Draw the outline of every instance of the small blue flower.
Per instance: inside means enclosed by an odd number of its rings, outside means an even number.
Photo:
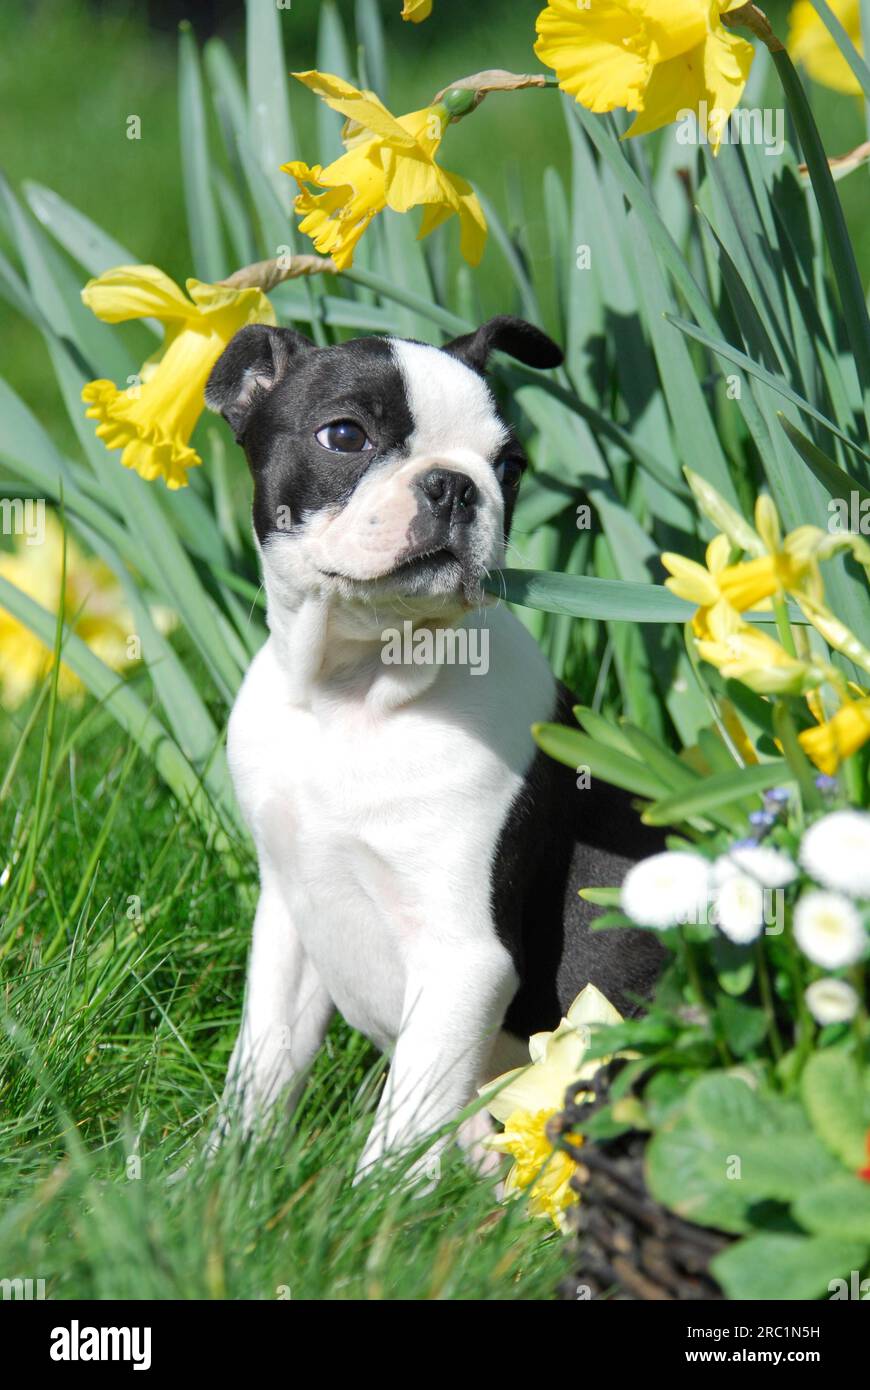
[[[732,843],[731,849],[757,848],[759,842],[755,837],[745,837]]]
[[[776,815],[769,811],[763,810],[750,812],[749,819],[751,825],[764,829],[768,829],[774,825],[777,819]]]
[[[784,805],[789,801],[791,793],[788,788],[780,787],[774,787],[765,792],[764,797],[764,801],[779,805]]]
[[[815,785],[818,790],[825,794],[831,794],[837,791],[839,785],[836,778],[823,774],[819,774],[815,779]]]

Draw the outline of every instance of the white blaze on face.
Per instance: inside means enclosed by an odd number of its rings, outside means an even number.
[[[420,507],[419,478],[433,467],[446,467],[468,476],[476,485],[478,498],[471,539],[475,557],[483,568],[501,563],[503,547],[503,498],[492,465],[508,434],[485,381],[457,359],[431,346],[391,340],[392,352],[405,384],[407,403],[414,426],[400,459],[381,459],[370,468],[342,510],[309,520],[305,544],[319,568],[365,581],[390,573],[408,547],[410,530]]]
[[[507,439],[507,430],[499,418],[493,397],[484,379],[458,359],[434,347],[393,339],[392,350],[406,383],[409,404],[415,427],[410,442],[410,456],[423,463],[456,463],[489,495],[501,497],[492,472],[492,461]]]

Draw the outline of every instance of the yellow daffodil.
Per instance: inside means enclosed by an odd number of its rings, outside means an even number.
[[[819,562],[859,538],[834,536],[814,526],[801,526],[783,538],[776,508],[767,494],[757,498],[754,530],[705,482],[701,509],[727,532],[713,539],[706,551],[707,567],[671,552],[660,556],[671,577],[664,584],[675,594],[700,606],[693,623],[696,636],[707,636],[707,612],[716,602],[725,602],[740,614],[750,609],[766,610],[772,597],[805,596],[811,605],[820,605],[824,592]],[[750,559],[734,564],[728,564],[731,545],[750,551]],[[692,474],[693,492],[700,497]]]
[[[531,1064],[508,1072],[481,1089],[488,1110],[504,1127],[503,1132],[484,1141],[486,1147],[509,1155],[515,1160],[503,1187],[507,1197],[529,1187],[529,1209],[533,1215],[547,1217],[562,1228],[565,1209],[578,1199],[569,1184],[576,1167],[568,1155],[555,1149],[547,1134],[547,1124],[551,1117],[564,1108],[566,1091],[576,1083],[590,1080],[608,1058],[584,1062],[592,1030],[598,1025],[622,1022],[622,1017],[597,988],[590,984],[581,992],[556,1030],[537,1034],[530,1039]]]
[[[828,668],[812,659],[806,661],[790,656],[780,644],[742,620],[737,612],[727,603],[720,603],[707,610],[707,633],[696,645],[701,658],[715,666],[726,679],[735,679],[761,694],[799,694],[818,685],[828,675]]]
[[[420,204],[425,208],[419,236],[424,237],[454,214],[459,215],[461,255],[472,265],[479,263],[486,242],[486,221],[478,199],[466,180],[441,168],[434,160],[449,118],[444,106],[430,106],[397,118],[393,116],[373,93],[360,91],[339,77],[312,71],[293,74],[330,107],[347,117],[344,134],[345,154],[325,168],[293,160],[282,169],[295,178],[301,189],[294,207],[303,219],[299,228],[311,237],[318,252],[332,257],[340,271],[351,266],[356,245],[374,216],[386,207],[403,213]],[[316,194],[305,186],[311,184],[326,191]]]
[[[830,776],[834,775],[841,761],[859,750],[870,738],[870,697],[857,700],[847,700],[831,718],[815,727],[799,734],[799,741],[807,755],[822,772]]]
[[[425,20],[431,15],[433,0],[404,0],[404,5],[401,16],[403,20],[419,23]]]
[[[813,601],[806,596],[796,594],[796,601],[804,614],[825,640],[830,647],[844,655],[855,664],[870,674],[870,649],[860,642],[853,632],[844,624],[826,607]]]
[[[631,136],[656,130],[675,121],[683,112],[708,113],[708,139],[716,151],[725,123],[741,97],[755,51],[750,43],[722,26],[721,14],[739,7],[741,0],[596,0],[585,6],[574,0],[550,0],[537,19],[538,39],[534,49],[540,59],[557,73],[559,86],[592,112],[607,112],[619,107],[638,114],[627,134]]]
[[[120,670],[128,661],[127,642],[132,626],[117,579],[103,562],[85,556],[68,535],[63,615],[68,624],[99,658],[113,669]],[[47,513],[43,543],[32,545],[19,538],[13,552],[0,552],[0,575],[53,615],[60,604],[63,567],[63,528],[54,513]],[[30,630],[0,606],[0,701],[8,709],[18,708],[53,665],[53,653]],[[68,666],[62,663],[58,678],[59,696],[74,700],[83,694],[83,686]]]
[[[665,580],[665,586],[677,596],[698,606],[698,611],[693,620],[693,627],[696,636],[702,637],[708,634],[707,615],[709,610],[724,599],[720,581],[726,569],[731,547],[726,536],[718,535],[708,544],[705,555],[706,566],[675,553],[666,552],[661,555],[661,561],[671,577]]]
[[[788,51],[795,62],[802,65],[813,80],[840,92],[859,95],[861,86],[826,25],[810,0],[800,0],[792,8],[789,17]],[[830,8],[843,26],[856,49],[863,55],[860,19],[860,0],[829,0]]]
[[[108,449],[123,449],[121,462],[150,481],[161,476],[171,490],[186,486],[188,469],[202,462],[188,441],[204,408],[204,389],[210,370],[234,334],[247,323],[276,323],[271,303],[258,288],[239,290],[189,279],[186,283],[188,296],[156,266],[118,267],[88,282],[81,297],[98,318],[113,323],[144,317],[156,318],[166,326],[163,348],[142,367],[141,380],[120,391],[110,380],[96,380],[83,387],[82,398],[89,406],[87,416],[98,421],[97,433]]]

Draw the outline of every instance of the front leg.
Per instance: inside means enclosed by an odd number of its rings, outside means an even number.
[[[307,1073],[324,1038],[335,1008],[299,939],[273,873],[267,870],[262,876],[261,891],[255,918],[241,1027],[230,1062],[216,1137],[236,1118],[246,1134],[281,1098],[289,1114],[299,1098]]]
[[[385,1088],[358,1168],[358,1175],[386,1154],[398,1152],[452,1120],[472,1100],[485,1072],[487,1060],[519,981],[509,954],[495,936],[484,942],[440,941],[437,946],[421,948],[412,953],[405,994],[402,1023]],[[419,1166],[429,1172],[433,1155],[448,1141],[442,1136]]]

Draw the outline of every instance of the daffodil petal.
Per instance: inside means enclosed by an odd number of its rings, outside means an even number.
[[[841,761],[859,750],[870,738],[870,698],[860,701],[848,701],[829,720],[815,728],[806,730],[799,734],[799,741],[805,752],[822,772],[831,777],[835,774]]]
[[[460,223],[460,251],[466,262],[472,266],[478,265],[484,253],[488,232],[487,222],[480,202],[469,183],[458,175],[442,170],[441,173],[445,183],[450,186],[457,200]]]
[[[826,641],[830,647],[844,655],[870,675],[870,651],[844,623],[823,604],[815,602],[806,595],[795,593],[795,600],[804,614]]]
[[[711,574],[716,575],[727,565],[731,551],[731,545],[727,537],[723,534],[719,534],[710,541],[706,549],[705,556],[707,567]]]
[[[517,1110],[527,1108],[525,1102],[530,1099],[534,1100],[534,1091],[519,1084],[521,1079],[533,1068],[531,1064],[517,1068],[505,1073],[479,1089],[479,1094],[484,1098],[486,1108],[495,1119],[504,1124],[509,1116]]]
[[[588,8],[578,8],[575,0],[550,0],[549,6],[538,15],[535,52],[541,61],[556,72],[560,87],[593,112],[603,112],[623,107],[631,111],[639,109],[651,70],[650,45],[639,16],[631,5],[599,0]]]
[[[835,40],[810,0],[799,0],[792,7],[789,16],[788,50],[793,61],[802,65],[813,80],[842,93],[860,95],[861,87]],[[863,56],[864,48],[862,43],[859,0],[829,0],[832,11],[843,25],[852,42]]]
[[[411,146],[415,141],[373,93],[362,92],[340,77],[310,70],[292,74],[334,110],[383,139],[401,146]]]
[[[83,552],[69,531],[65,533],[55,510],[46,509],[42,543],[33,547],[26,536],[15,537],[12,550],[0,552],[0,576],[51,614],[57,614],[63,597],[63,615],[72,630],[108,667],[121,672],[129,663],[128,636],[134,629],[133,619],[126,607],[118,580],[105,563]],[[11,711],[23,704],[54,664],[54,652],[7,610],[0,606],[0,706]],[[58,679],[58,693],[62,700],[78,701],[85,694],[81,681],[65,663],[61,663]],[[66,551],[65,584],[61,589],[65,547]]]
[[[219,314],[228,311],[243,324],[245,317],[249,315],[250,321],[275,325],[277,321],[273,307],[267,296],[258,288],[235,289],[228,286],[203,282],[191,278],[186,281],[186,287],[192,300],[204,314]]]
[[[777,593],[781,586],[775,558],[769,555],[727,567],[718,575],[719,587],[722,595],[734,608],[741,612],[755,607],[763,600]]]
[[[418,205],[444,201],[444,190],[437,166],[429,159],[422,156],[416,157],[410,156],[404,151],[398,152],[387,147],[381,152],[385,179],[385,197],[387,205],[397,212],[403,213]]]
[[[745,88],[754,56],[753,45],[740,36],[721,26],[716,26],[711,32],[705,44],[703,53],[705,93],[709,113],[716,117],[710,124],[709,137],[713,152],[717,152],[725,123],[738,103]]]
[[[421,240],[446,222],[455,212],[454,207],[445,202],[424,205],[418,240]]]
[[[186,318],[195,314],[195,310],[178,285],[159,268],[151,265],[118,266],[88,281],[81,293],[82,302],[99,318],[106,322],[113,323],[144,317],[153,317],[163,321]]]
[[[596,1025],[613,1025],[623,1022],[623,1016],[599,989],[590,982],[583,989],[568,1010],[567,1021],[573,1028],[588,1027]]]
[[[719,598],[720,593],[717,583],[706,569],[696,562],[675,553],[666,552],[661,555],[662,563],[672,577],[664,582],[669,590],[687,601],[703,606],[713,605]]]
[[[416,24],[424,21],[431,15],[433,0],[404,0],[401,18],[406,21],[410,21]]]
[[[642,107],[626,134],[626,138],[655,131],[673,122],[685,111],[697,112],[706,94],[704,71],[704,43],[688,53],[679,54],[667,61],[657,63],[653,69],[643,95]]]

